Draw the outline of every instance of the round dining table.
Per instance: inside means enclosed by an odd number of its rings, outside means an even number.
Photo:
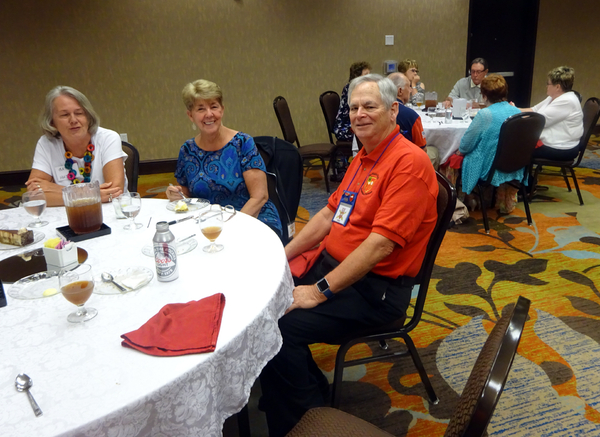
[[[11,298],[11,283],[4,284],[8,305],[0,309],[0,435],[5,436],[220,436],[225,419],[241,410],[248,401],[251,388],[264,366],[279,351],[282,341],[277,322],[292,302],[293,281],[281,242],[272,230],[254,218],[237,211],[225,224],[217,242],[224,245],[224,251],[210,254],[201,250],[207,243],[194,219],[171,225],[171,230],[178,240],[194,235],[198,247],[178,257],[179,278],[171,282],[157,282],[154,257],[147,255],[158,221],[176,220],[187,216],[167,210],[168,200],[144,199],[136,222],[144,224],[141,229],[130,231],[123,229],[128,220],[117,219],[112,203],[103,205],[103,222],[112,229],[110,234],[78,242],[77,246],[86,250],[95,275],[127,268],[145,268],[153,272],[152,281],[137,291],[112,294],[93,294],[86,305],[98,310],[98,315],[88,322],[77,324],[67,322],[67,315],[76,308],[59,294],[28,300]],[[151,356],[121,345],[121,335],[136,330],[168,304],[195,301],[221,292],[226,300],[215,352],[167,357]],[[45,240],[56,237],[56,228],[68,224],[64,207],[47,208],[42,218],[50,224],[35,230],[38,242],[28,247],[0,251],[0,261],[41,246]],[[23,208],[0,210],[0,226],[5,229],[19,229],[32,221]],[[24,372],[33,379],[32,393],[44,414],[35,417],[25,393],[15,390],[15,377]]]
[[[470,119],[466,121],[454,119],[449,123],[446,123],[444,118],[432,118],[421,111],[417,111],[421,118],[426,140],[428,146],[434,146],[439,150],[440,164],[444,164],[459,148],[461,140],[471,123]]]

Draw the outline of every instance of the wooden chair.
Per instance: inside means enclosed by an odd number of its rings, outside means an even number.
[[[503,317],[497,322],[485,343],[476,361],[462,393],[455,411],[444,434],[445,437],[478,437],[484,435],[507,380],[528,315],[530,300],[519,296],[511,314]],[[334,437],[350,436],[373,437],[388,437],[392,435],[361,419],[336,409],[324,407],[309,410],[287,436],[292,437],[317,436]]]
[[[326,163],[327,159],[331,164],[332,152],[336,145],[329,143],[319,143],[302,146],[300,144],[286,99],[280,95],[273,100],[273,106],[285,140],[297,146],[304,162],[316,159],[320,159],[327,192],[330,193],[328,174],[329,167]]]
[[[138,181],[139,175],[139,164],[140,158],[139,153],[135,147],[131,144],[125,141],[122,141],[122,149],[128,156],[125,162],[125,173],[128,180],[128,184],[127,188],[129,192],[137,192]]]
[[[587,100],[583,108],[583,119],[584,133],[580,140],[578,147],[579,151],[577,157],[569,161],[558,161],[536,158],[532,161],[535,166],[534,180],[537,180],[537,176],[541,173],[546,175],[559,176],[563,177],[567,186],[568,191],[572,192],[566,171],[566,169],[569,169],[579,199],[580,205],[584,205],[582,197],[575,174],[575,168],[579,166],[584,154],[591,135],[597,123],[600,116],[600,99],[593,97]],[[544,166],[556,167],[560,168],[560,172],[556,172],[543,170]]]
[[[485,231],[488,235],[490,230],[483,193],[485,187],[490,185],[496,171],[511,173],[525,167],[522,180],[510,184],[520,189],[526,212],[528,224],[532,223],[527,194],[524,183],[527,179],[531,171],[533,153],[545,123],[545,119],[543,115],[532,112],[525,112],[511,116],[504,121],[501,128],[495,157],[486,180],[478,180],[477,189],[480,200]]]
[[[436,225],[430,238],[420,272],[417,276],[418,292],[412,316],[406,324],[406,316],[388,325],[366,330],[357,337],[349,338],[340,343],[336,358],[331,405],[335,408],[339,407],[341,395],[341,386],[344,368],[395,357],[404,356],[410,354],[422,380],[431,402],[437,405],[438,399],[433,389],[415,346],[409,334],[419,323],[422,313],[428,289],[431,274],[436,256],[442,241],[451,221],[456,203],[456,191],[453,185],[442,175],[436,172],[439,188],[437,203],[438,216]],[[378,340],[384,353],[360,359],[345,361],[346,353],[353,345]],[[386,340],[400,337],[403,339],[407,347],[407,351],[397,352],[387,351]]]

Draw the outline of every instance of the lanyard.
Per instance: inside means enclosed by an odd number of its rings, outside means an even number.
[[[378,162],[389,146],[397,137],[400,133],[398,132],[388,143],[373,165],[370,170],[368,174],[371,174],[372,171]],[[348,185],[348,186],[346,190],[347,192],[352,184],[352,183],[358,172],[361,169],[362,165],[362,163],[356,171],[355,174]],[[363,187],[365,180],[368,178],[365,178],[357,191],[358,194]]]

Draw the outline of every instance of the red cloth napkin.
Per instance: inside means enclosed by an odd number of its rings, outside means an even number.
[[[316,262],[319,256],[325,248],[326,245],[327,235],[320,244],[320,245],[297,256],[288,262],[293,276],[297,278],[302,278],[312,267]]]
[[[462,165],[462,162],[464,158],[464,155],[460,155],[454,154],[449,158],[448,163],[449,167],[453,168],[454,169],[460,169]]]
[[[215,350],[225,303],[225,296],[219,293],[197,301],[192,301],[187,303],[169,304],[163,307],[160,311],[137,330],[122,335],[122,346],[133,348],[150,355],[161,356],[175,356],[199,353],[211,352]]]
[[[543,142],[540,140],[538,140],[536,145],[535,148],[538,148],[544,146]]]

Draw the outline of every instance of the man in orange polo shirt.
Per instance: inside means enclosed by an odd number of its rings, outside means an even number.
[[[350,118],[353,130],[364,146],[351,163],[337,191],[331,195],[328,203],[285,248],[297,285],[293,291],[294,302],[278,323],[284,340],[282,348],[263,370],[261,380],[263,394],[259,406],[266,413],[270,437],[284,436],[309,408],[325,405],[328,401],[329,383],[312,359],[309,345],[317,342],[334,343],[359,329],[386,324],[403,316],[409,303],[414,279],[420,268],[429,239],[437,219],[436,203],[438,188],[435,172],[425,152],[402,136],[396,123],[398,104],[396,100],[397,88],[389,79],[373,74],[354,79],[350,85]],[[321,242],[319,249],[311,249]]]

